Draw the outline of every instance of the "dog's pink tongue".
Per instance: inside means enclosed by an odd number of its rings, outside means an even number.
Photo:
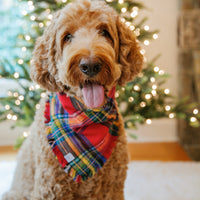
[[[100,107],[104,100],[104,90],[103,86],[95,84],[89,84],[87,85],[86,85],[82,88],[83,98],[85,105],[89,108],[95,108]]]

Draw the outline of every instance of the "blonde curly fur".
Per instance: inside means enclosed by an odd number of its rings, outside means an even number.
[[[54,92],[64,92],[68,95],[75,95],[81,99],[83,98],[80,85],[89,80],[102,85],[106,95],[111,88],[116,84],[123,85],[134,78],[134,76],[141,70],[143,58],[134,35],[122,21],[113,9],[100,1],[79,0],[71,3],[59,11],[55,13],[51,25],[47,27],[42,36],[37,39],[31,65],[31,76],[33,80],[49,91]],[[124,182],[126,177],[126,173],[128,160],[127,145],[122,117],[119,115],[120,122],[119,131],[119,135],[116,146],[113,151],[111,156],[100,171],[86,181],[80,184],[76,183],[64,171],[60,166],[53,154],[46,138],[44,120],[45,98],[40,101],[41,107],[36,114],[34,122],[31,127],[31,133],[24,143],[19,152],[18,157],[18,163],[11,189],[3,196],[3,200],[124,200]],[[78,66],[81,58],[91,56],[99,57],[103,62],[103,68],[96,76],[89,78],[81,72]],[[72,40],[66,41],[65,35],[71,33],[73,36]],[[102,30],[109,32],[109,35],[102,35]]]

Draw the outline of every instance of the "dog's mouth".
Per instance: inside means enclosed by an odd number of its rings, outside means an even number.
[[[98,83],[89,81],[88,80],[84,82],[86,83],[80,85],[81,91],[82,91],[84,104],[89,108],[91,108],[91,109],[100,107],[104,102],[104,95],[105,97],[104,91],[104,87]]]

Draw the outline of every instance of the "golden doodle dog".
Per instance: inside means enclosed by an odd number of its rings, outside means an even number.
[[[117,84],[121,86],[132,80],[141,69],[143,61],[139,46],[133,33],[121,20],[115,11],[105,3],[101,1],[78,0],[72,3],[55,13],[51,25],[46,28],[43,35],[37,40],[31,65],[31,76],[33,80],[49,91],[47,98],[40,101],[41,108],[37,111],[30,135],[24,143],[18,155],[18,162],[11,189],[3,196],[3,200],[124,200],[124,184],[126,177],[128,158],[127,145],[122,117],[118,112],[117,105],[114,98],[115,94],[115,88]]]

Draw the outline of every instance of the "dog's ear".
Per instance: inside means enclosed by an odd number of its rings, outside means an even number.
[[[59,16],[59,10],[54,16],[54,18],[51,23],[45,30],[42,36],[37,39],[36,42],[31,63],[30,75],[33,81],[37,82],[39,84],[44,88],[48,90],[53,92],[56,91],[60,91],[60,83],[56,81],[57,73],[55,58],[56,56],[56,29],[57,31],[56,24],[56,20]]]
[[[119,79],[118,84],[122,86],[123,85],[130,81],[134,78],[134,76],[138,74],[142,68],[143,62],[143,57],[141,53],[140,52],[140,48],[136,40],[136,38],[133,32],[124,24],[118,16],[117,23],[117,25],[119,41],[119,54],[118,61],[121,66],[121,76]]]

